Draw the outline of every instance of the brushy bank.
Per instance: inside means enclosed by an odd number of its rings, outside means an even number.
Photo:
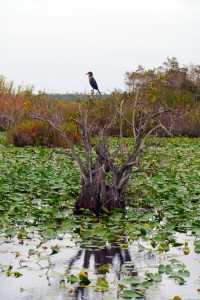
[[[88,111],[91,124],[95,124],[97,130],[104,127],[115,111],[123,110],[123,122],[119,116],[114,126],[108,131],[111,136],[117,136],[121,135],[128,137],[132,135],[132,129],[130,126],[132,119],[132,112],[133,98],[137,96],[138,91],[144,103],[140,110],[148,110],[150,106],[154,105],[164,104],[173,111],[176,111],[176,115],[172,117],[165,115],[162,118],[162,122],[170,131],[172,135],[179,136],[183,136],[200,137],[200,66],[196,65],[186,66],[180,66],[178,62],[175,58],[168,58],[166,62],[161,66],[157,68],[149,70],[139,66],[137,70],[126,74],[126,83],[128,87],[128,92],[115,92],[110,95],[99,98],[88,96],[88,99],[79,99],[72,101],[68,100],[54,99],[42,93],[34,94],[32,89],[13,88],[13,83],[8,82],[3,76],[0,80],[0,128],[7,131],[7,141],[17,146],[37,145],[50,146],[58,146],[67,147],[66,143],[59,135],[57,131],[48,125],[45,119],[49,119],[69,136],[74,143],[80,143],[80,136],[79,127],[76,121],[79,115],[80,107],[86,107]],[[44,120],[33,120],[33,115],[40,115]],[[163,131],[157,131],[156,135],[163,135]]]

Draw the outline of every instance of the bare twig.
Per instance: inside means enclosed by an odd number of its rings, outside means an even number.
[[[136,91],[135,100],[133,104],[132,119],[132,125],[133,135],[136,140],[136,134],[137,136],[136,131],[136,110],[139,98],[139,93],[140,92]]]
[[[68,144],[71,152],[72,157],[77,163],[79,167],[81,172],[81,176],[82,176],[85,181],[87,177],[87,172],[83,162],[82,161],[77,153],[76,154],[75,148],[73,143],[68,136],[64,133],[62,129],[57,126],[54,122],[48,119],[36,114],[33,114],[31,115],[33,119],[41,120],[46,122],[64,138]]]
[[[92,149],[90,141],[89,131],[88,126],[88,113],[89,112],[80,110],[81,119],[80,126],[82,134],[81,134],[84,147],[85,151],[86,164],[88,172],[89,172],[90,183],[92,183]]]

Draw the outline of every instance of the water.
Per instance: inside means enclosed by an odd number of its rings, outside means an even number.
[[[96,300],[105,300],[120,299],[121,292],[118,284],[126,275],[142,277],[147,271],[154,272],[157,270],[159,264],[167,262],[172,258],[177,259],[185,264],[190,273],[187,283],[183,285],[178,285],[175,280],[164,274],[161,283],[156,283],[146,290],[144,300],[169,300],[178,295],[183,300],[200,300],[200,295],[198,291],[200,287],[200,256],[194,253],[192,246],[194,238],[182,235],[179,235],[179,241],[189,240],[190,255],[184,255],[182,247],[178,248],[173,248],[168,252],[164,254],[155,253],[149,250],[148,244],[141,241],[134,242],[127,248],[121,248],[118,244],[106,245],[101,249],[96,248],[94,242],[94,247],[87,249],[82,249],[72,238],[69,234],[57,240],[51,240],[45,243],[41,244],[39,235],[35,234],[29,239],[27,239],[22,242],[16,238],[9,240],[5,240],[2,236],[0,247],[0,299],[3,300]],[[88,271],[88,276],[91,281],[91,287],[87,288],[80,288],[73,286],[66,282],[66,274],[72,274],[77,275],[84,269]],[[97,292],[94,286],[97,277],[104,277],[109,283],[109,290],[103,293]],[[99,266],[105,264],[110,264],[109,274],[104,275],[99,275],[97,270]],[[11,273],[17,271],[24,275],[16,279],[13,274],[5,274],[9,267],[12,266]],[[65,280],[65,287],[61,287],[63,280]],[[58,253],[51,255],[53,251]]]

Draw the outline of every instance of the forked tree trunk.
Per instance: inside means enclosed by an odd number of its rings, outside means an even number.
[[[101,212],[106,210],[110,211],[111,209],[118,208],[125,208],[124,188],[119,188],[117,184],[118,183],[116,171],[117,170],[113,169],[112,163],[108,156],[108,151],[106,145],[100,143],[96,150],[97,156],[95,164],[91,170],[91,175],[87,174],[86,179],[82,179],[81,184],[81,188],[79,196],[76,202],[76,212],[79,213],[81,209],[88,209],[92,210],[95,214],[99,214]],[[109,175],[110,179],[107,178]]]

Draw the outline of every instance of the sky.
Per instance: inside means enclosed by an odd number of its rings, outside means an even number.
[[[33,85],[36,91],[56,92],[60,93],[71,92],[89,92],[90,88],[85,73],[92,70],[102,92],[110,92],[116,89],[124,89],[125,72],[135,70],[139,64],[149,68],[159,66],[169,57],[173,56],[177,57],[181,64],[200,64],[200,0],[194,0],[83,0],[0,0],[0,73],[10,80],[14,81],[16,85]]]

